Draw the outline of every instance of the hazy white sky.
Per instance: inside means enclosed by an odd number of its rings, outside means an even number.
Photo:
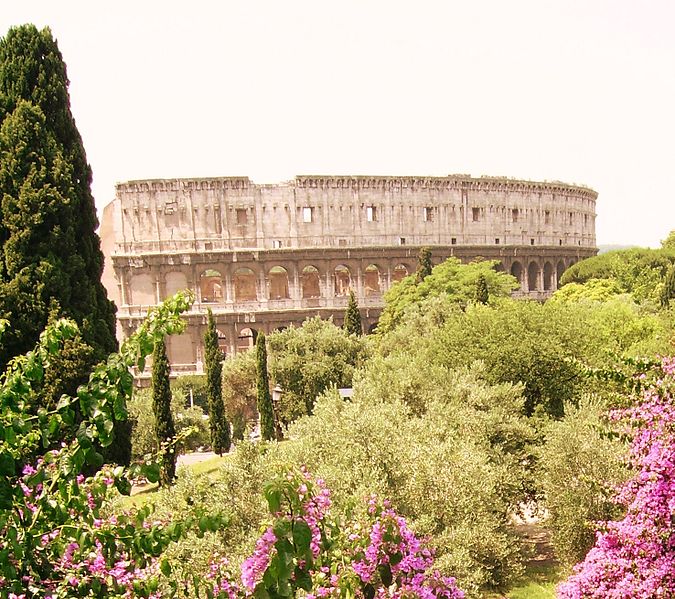
[[[582,183],[599,191],[597,230],[598,243],[629,243],[657,246],[675,224],[675,2],[671,0],[440,0],[240,1],[114,1],[3,0],[0,10],[0,36],[11,26],[29,22],[52,28],[68,67],[72,108],[94,172],[94,192],[99,209],[114,197],[114,182],[145,178],[247,175],[257,182],[279,182],[301,174],[344,174],[441,175],[463,173]]]

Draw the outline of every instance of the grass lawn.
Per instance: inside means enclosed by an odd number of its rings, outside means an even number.
[[[527,567],[525,574],[521,583],[506,594],[509,599],[555,599],[555,586],[560,580],[560,575],[557,566],[547,564],[545,565],[531,565]]]
[[[118,503],[121,508],[126,509],[134,507],[137,508],[148,502],[152,501],[154,497],[159,489],[158,483],[149,483],[149,484],[133,488],[131,496],[121,496]],[[180,476],[180,469],[187,468],[193,473],[199,475],[213,475],[223,463],[230,458],[227,454],[223,456],[216,456],[207,460],[186,466],[178,466],[178,476]]]

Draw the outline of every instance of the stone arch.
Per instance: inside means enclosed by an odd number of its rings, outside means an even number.
[[[344,265],[339,265],[335,267],[334,274],[334,279],[335,297],[343,297],[349,295],[351,287],[351,275],[349,269]]]
[[[540,270],[538,263],[536,261],[533,261],[529,264],[527,272],[528,284],[528,291],[538,291],[538,278]]]
[[[369,264],[364,271],[364,287],[366,297],[373,296],[381,295],[380,273],[379,268],[374,264]]]
[[[377,328],[378,322],[375,322],[368,327],[367,333],[370,334],[374,334]]]
[[[206,269],[200,276],[200,285],[201,301],[205,303],[218,303],[223,301],[223,282],[221,274],[219,271],[212,269]]]
[[[288,274],[286,269],[280,266],[273,266],[269,272],[269,299],[273,300],[286,299],[290,299],[289,290]]]
[[[548,291],[552,290],[553,286],[553,267],[550,262],[546,261],[544,265],[543,274],[543,287],[544,291]]]
[[[563,260],[559,260],[556,267],[556,287],[560,289],[560,281],[562,277],[565,270],[565,265]]]
[[[312,265],[304,266],[301,277],[302,299],[318,298],[321,297],[320,282],[320,277],[318,269]]]
[[[253,348],[257,339],[258,331],[249,327],[247,327],[240,330],[237,337],[237,353],[245,352]]]
[[[392,281],[397,282],[408,276],[409,272],[407,267],[403,264],[397,264],[394,268],[392,272]]]
[[[131,276],[130,286],[131,290],[132,303],[136,305],[152,305],[156,304],[156,293],[152,278],[150,274],[140,274]]]
[[[238,269],[234,272],[233,279],[235,301],[257,301],[256,284],[256,275],[252,269],[243,267]]]
[[[182,271],[173,271],[166,274],[165,283],[166,297],[171,297],[177,292],[188,288],[187,277]]]
[[[523,267],[519,261],[514,261],[511,266],[510,270],[510,274],[516,278],[521,286],[522,288],[523,282]]]

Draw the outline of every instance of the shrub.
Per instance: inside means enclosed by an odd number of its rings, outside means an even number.
[[[611,519],[620,516],[621,510],[611,499],[615,486],[627,479],[628,473],[624,459],[627,448],[619,439],[602,431],[609,431],[609,424],[601,418],[606,409],[605,403],[588,396],[576,407],[569,407],[563,420],[551,423],[546,433],[546,443],[542,446],[538,477],[544,496],[544,505],[549,514],[546,525],[551,531],[551,537],[556,556],[563,566],[570,568],[584,557],[595,541],[595,532],[598,521]]]

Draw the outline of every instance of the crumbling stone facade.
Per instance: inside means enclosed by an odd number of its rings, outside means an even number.
[[[203,364],[202,336],[207,308],[213,309],[223,349],[229,356],[251,346],[257,331],[269,332],[318,314],[341,324],[350,289],[355,291],[366,329],[374,327],[383,304],[382,295],[394,282],[414,271],[420,247],[430,246],[435,264],[453,255],[467,261],[480,257],[499,260],[503,269],[521,280],[520,296],[544,299],[553,292],[563,271],[578,260],[596,254],[595,223],[596,191],[559,182],[545,183],[498,178],[453,175],[444,177],[300,176],[284,184],[256,184],[244,177],[131,181],[116,186],[116,198],[105,208],[100,231],[107,264],[103,280],[118,306],[119,333],[123,338],[135,328],[151,306],[185,287],[197,294],[185,334],[169,339],[167,348],[174,372],[200,372]]]

